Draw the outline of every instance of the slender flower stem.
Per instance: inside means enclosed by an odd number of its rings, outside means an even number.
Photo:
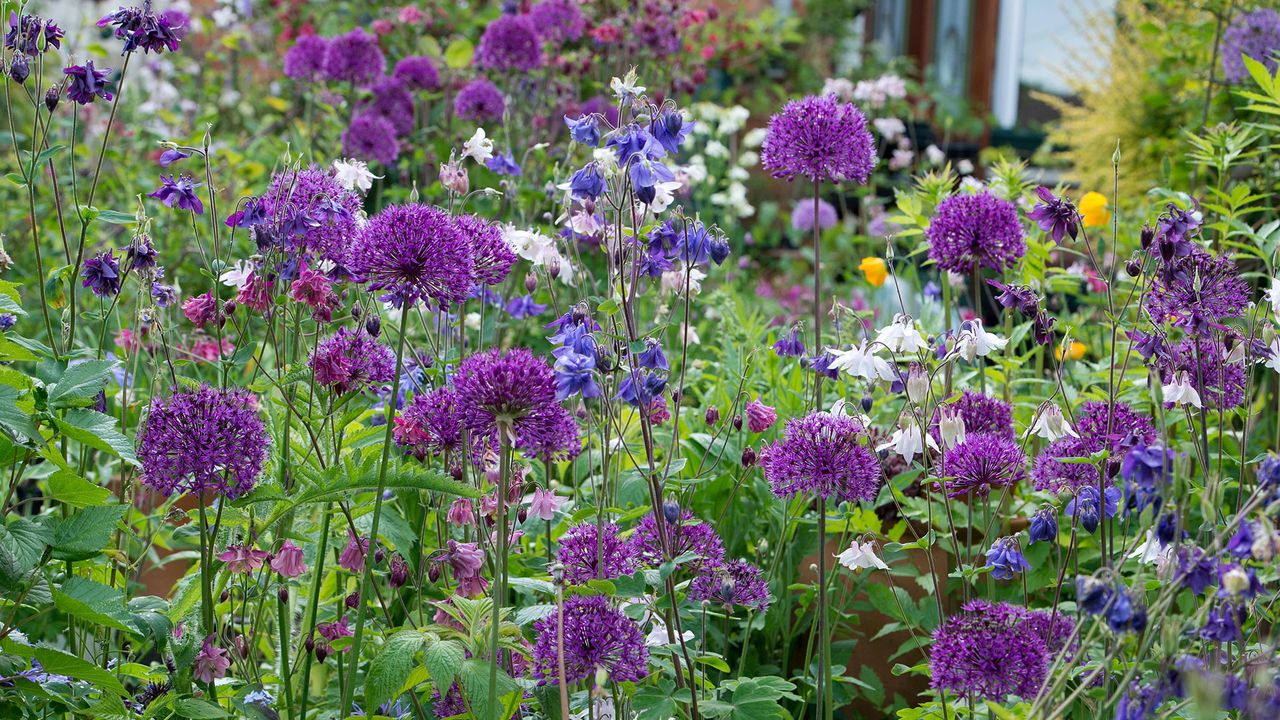
[[[511,450],[508,438],[513,429],[500,422],[498,429],[500,466],[498,494],[496,506],[497,534],[495,545],[498,559],[493,587],[490,635],[490,668],[488,694],[489,720],[498,720],[501,716],[497,703],[497,682],[500,660],[499,644],[500,640],[501,610],[505,600],[508,557],[508,515],[506,508],[511,469]],[[564,652],[560,649],[561,658]]]

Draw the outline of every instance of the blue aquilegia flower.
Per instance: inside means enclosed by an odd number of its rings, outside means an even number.
[[[600,138],[599,125],[595,115],[581,115],[575,120],[566,115],[564,121],[569,130],[570,136],[574,142],[591,147],[599,146]]]
[[[513,155],[509,153],[503,154],[499,153],[494,155],[485,162],[486,167],[491,171],[500,176],[520,176],[522,173],[522,169],[515,161]]]
[[[111,69],[99,70],[95,68],[92,60],[87,60],[83,66],[73,65],[66,68],[62,71],[68,78],[66,93],[67,98],[81,105],[88,105],[98,98],[108,101],[112,100],[114,96],[109,90],[107,81]]]
[[[202,214],[204,210],[203,203],[195,191],[202,184],[193,180],[189,175],[171,176],[161,175],[162,186],[147,197],[158,199],[167,207],[188,210],[198,215]]]
[[[780,357],[800,357],[804,355],[805,350],[801,333],[798,326],[793,326],[790,330],[781,336],[772,346],[776,354]]]
[[[666,385],[666,377],[656,372],[642,369],[628,375],[620,384],[618,390],[618,397],[628,404],[638,407],[647,406],[662,393]]]
[[[97,297],[113,297],[119,293],[121,286],[121,277],[119,264],[112,250],[108,250],[86,261],[81,271],[82,287],[90,289]]]
[[[672,109],[661,113],[654,121],[652,125],[652,134],[655,140],[669,153],[673,155],[678,153],[680,146],[693,130],[693,122],[687,122],[679,111]]]
[[[569,183],[569,190],[572,197],[578,199],[596,199],[606,191],[606,183],[597,163],[591,162],[574,173],[571,177]]]
[[[1095,532],[1102,518],[1099,506],[1099,495],[1096,487],[1090,485],[1079,488],[1075,497],[1066,505],[1065,512],[1068,516],[1074,517],[1079,513],[1079,521],[1082,527],[1089,533]],[[1120,491],[1114,487],[1108,487],[1105,491],[1105,516],[1109,519],[1116,515],[1120,498]]]
[[[669,363],[662,350],[660,343],[656,340],[648,337],[645,341],[646,348],[635,357],[640,368],[667,371],[670,369]]]
[[[988,567],[992,569],[992,577],[1001,580],[1009,580],[1031,568],[1023,555],[1016,536],[1006,536],[996,540],[986,554]]]
[[[1030,544],[1042,541],[1053,543],[1057,540],[1058,532],[1057,512],[1055,508],[1046,505],[1036,512],[1031,519],[1029,528]]]

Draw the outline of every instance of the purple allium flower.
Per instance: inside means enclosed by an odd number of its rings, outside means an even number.
[[[879,492],[883,474],[877,457],[870,445],[870,438],[861,424],[852,418],[817,412],[804,417],[788,420],[782,439],[765,447],[760,458],[760,465],[776,496],[787,498],[808,493],[821,497],[854,502],[861,500],[873,501]]]
[[[1075,418],[1078,437],[1063,437],[1048,445],[1037,457],[1031,475],[1036,490],[1046,490],[1056,493],[1065,490],[1074,491],[1085,486],[1097,487],[1098,483],[1098,469],[1091,463],[1077,463],[1061,462],[1066,458],[1087,458],[1105,448],[1110,452],[1111,458],[1122,458],[1130,448],[1140,443],[1149,444],[1156,442],[1157,434],[1150,418],[1134,411],[1126,403],[1115,403],[1114,413],[1108,413],[1108,403],[1099,401],[1085,402]]]
[[[269,437],[260,416],[257,398],[246,391],[235,389],[220,389],[204,385],[196,389],[183,389],[166,398],[152,398],[144,428],[137,438],[137,454],[142,466],[142,482],[166,496],[182,491],[202,496],[207,493],[234,499],[252,490],[266,460]]]
[[[454,377],[454,384],[460,415],[473,440],[497,443],[504,425],[508,430],[514,447],[544,458],[572,458],[582,449],[578,429],[571,415],[557,403],[554,372],[544,361],[525,348],[514,348],[504,353],[496,349],[471,355],[461,363]]]
[[[463,433],[454,392],[450,388],[442,387],[429,393],[416,395],[413,400],[395,419],[396,426],[393,432],[395,443],[419,459],[424,459],[429,454],[455,453],[463,448]]]
[[[815,204],[812,198],[798,200],[791,211],[791,227],[798,232],[810,232],[814,229],[815,215]],[[817,210],[816,215],[818,230],[824,231],[834,226],[838,222],[837,212],[834,206],[828,202],[820,199],[817,203]]]
[[[191,176],[185,174],[178,176],[160,176],[162,184],[160,188],[147,196],[158,199],[167,207],[189,210],[198,215],[203,214],[204,207],[202,202],[195,190],[202,184],[195,181]]]
[[[929,256],[942,269],[967,275],[980,268],[1002,271],[1013,265],[1024,253],[1026,248],[1021,225],[1015,205],[986,191],[973,194],[953,195],[940,202],[925,234],[929,244]]]
[[[9,27],[4,39],[4,46],[18,53],[33,57],[47,51],[51,48],[60,49],[62,39],[66,34],[53,20],[46,20],[38,16],[26,14],[21,15],[11,10],[9,17]]]
[[[579,0],[541,0],[529,9],[528,16],[540,39],[545,42],[562,43],[579,39],[585,30],[586,23],[581,11]]]
[[[637,624],[617,609],[610,606],[608,599],[602,596],[571,596],[565,600],[563,612],[563,633],[559,632],[559,613],[554,612],[535,623],[534,627],[537,637],[532,653],[533,675],[543,684],[559,684],[559,660],[563,653],[566,682],[573,683],[593,675],[598,669],[607,671],[611,680],[621,682],[642,680],[647,674],[648,653],[643,634]],[[563,634],[563,648],[556,640]]]
[[[967,433],[965,439],[945,452],[941,466],[941,474],[946,477],[944,487],[950,497],[959,497],[971,492],[979,496],[985,496],[994,488],[1012,487],[1027,478],[1027,458],[1016,441],[1008,437],[987,433]]]
[[[426,56],[417,55],[405,57],[398,61],[393,70],[393,76],[403,82],[405,86],[412,90],[421,91],[435,91],[440,89],[441,85],[439,72],[432,60]]]
[[[1078,638],[1073,640],[1072,636],[1075,630],[1075,622],[1067,615],[1046,610],[1031,610],[1023,621],[1023,626],[1033,631],[1042,639],[1051,655],[1067,650],[1073,653],[1078,650],[1080,642]]]
[[[1198,330],[1206,327],[1219,327],[1223,319],[1243,316],[1249,304],[1249,287],[1236,264],[1228,258],[1214,256],[1196,246],[1187,256],[1170,260],[1159,270],[1145,301],[1145,307],[1153,322],[1158,326],[1168,322],[1176,326]]]
[[[1022,552],[1017,536],[1007,536],[996,539],[986,553],[988,567],[992,568],[991,576],[998,580],[1009,580],[1031,568]]]
[[[91,258],[84,263],[81,273],[82,287],[90,289],[97,297],[113,297],[119,293],[121,286],[120,266],[112,250],[108,250]]]
[[[329,41],[325,38],[313,34],[300,36],[286,53],[283,62],[283,71],[286,76],[294,80],[305,82],[316,82],[324,77],[324,63]]]
[[[704,601],[725,607],[740,606],[759,611],[766,610],[772,599],[761,569],[745,561],[730,560],[721,567],[706,567],[691,582],[688,593],[691,600],[700,602]]]
[[[140,48],[146,53],[154,52],[160,54],[166,51],[173,52],[177,50],[183,33],[184,16],[167,13],[156,14],[151,9],[151,2],[145,2],[143,7],[122,8],[101,18],[97,23],[98,28],[115,27],[114,34],[116,38],[124,41],[122,54],[126,54]]]
[[[372,94],[369,100],[361,105],[361,113],[371,112],[385,118],[391,123],[397,136],[407,135],[413,130],[415,109],[413,97],[402,81],[395,77],[384,77],[376,80],[369,87]]]
[[[542,57],[538,34],[532,21],[526,16],[504,14],[490,22],[483,34],[475,51],[475,64],[480,68],[494,70],[508,70],[527,72],[542,65]]]
[[[1035,188],[1039,201],[1027,215],[1028,219],[1037,223],[1041,230],[1051,235],[1056,243],[1061,244],[1064,236],[1069,236],[1074,241],[1078,235],[1080,219],[1079,212],[1068,198],[1056,196],[1044,186]]]
[[[957,400],[945,406],[950,413],[957,414],[964,422],[966,434],[990,434],[1011,439],[1016,438],[1012,418],[1012,409],[1010,405],[998,399],[979,393],[964,391]],[[931,431],[936,440],[940,437],[941,407],[934,414],[931,425]]]
[[[1250,76],[1242,58],[1246,55],[1265,66],[1269,73],[1274,73],[1277,66],[1276,52],[1280,50],[1280,14],[1270,8],[1263,8],[1237,15],[1223,34],[1221,43],[1223,68],[1227,81],[1234,84],[1243,81]]]
[[[320,342],[317,346],[309,362],[317,383],[328,387],[337,395],[362,390],[369,386],[390,382],[394,374],[395,356],[390,348],[378,342],[365,331],[340,328],[336,334]]]
[[[433,688],[432,694],[433,708],[436,718],[447,718],[466,715],[468,711],[465,700],[456,679],[442,696],[438,688]]]
[[[502,229],[496,224],[475,215],[461,215],[454,218],[458,228],[471,244],[474,263],[475,282],[492,286],[501,284],[506,278],[517,260],[517,256],[503,236]]]
[[[383,74],[385,70],[385,58],[378,46],[376,37],[359,28],[355,29],[328,41],[323,62],[323,71],[329,81],[364,84]]]
[[[111,69],[96,70],[92,60],[87,60],[83,66],[73,65],[66,68],[62,72],[70,79],[67,84],[66,95],[69,99],[81,105],[91,104],[98,97],[108,101],[113,100],[113,95],[108,89],[107,79]]]
[[[352,272],[365,278],[371,290],[385,291],[391,299],[403,308],[425,298],[442,304],[463,302],[475,280],[472,244],[448,213],[438,208],[420,204],[390,205],[370,220],[360,231],[352,245],[350,263]]]
[[[211,683],[225,676],[231,662],[227,650],[213,646],[214,637],[211,635],[205,639],[193,662],[192,669],[194,679],[206,684]]]
[[[607,580],[635,573],[637,558],[633,544],[620,538],[618,526],[612,523],[605,524],[599,534],[596,523],[588,521],[571,527],[559,540],[558,561],[564,568],[564,579],[571,584],[585,584],[590,580]]]
[[[581,432],[572,414],[558,405],[541,407],[522,422],[516,424],[518,434],[515,446],[525,451],[527,455],[543,462],[556,461],[568,461],[578,456],[582,449]]]
[[[395,126],[391,121],[379,114],[366,111],[356,115],[341,136],[344,154],[368,162],[378,162],[384,165],[393,165],[399,156],[400,148]]]
[[[792,180],[801,175],[816,184],[825,181],[866,183],[878,160],[875,143],[867,127],[866,117],[852,104],[840,102],[833,94],[824,97],[812,96],[788,102],[769,122],[767,134],[761,149],[762,166],[775,177]]]
[[[1043,683],[1047,674],[1050,656],[1045,640],[1034,627],[1025,624],[1026,610],[1006,603],[993,604],[982,601],[972,601],[962,606],[962,611],[947,618],[933,634],[934,643],[930,655],[932,687],[937,690],[948,690],[960,695],[1001,701],[1012,694],[1027,700],[1034,697]]]
[[[724,561],[724,549],[720,537],[709,524],[695,520],[691,512],[677,509],[675,521],[662,517],[663,529],[671,550],[671,560],[687,554],[697,555],[696,559],[684,562],[682,567],[695,571],[704,567],[720,567]],[[651,513],[646,513],[636,528],[633,539],[641,561],[648,566],[659,567],[665,560],[658,525],[659,520]]]
[[[266,241],[270,237],[276,237],[287,251],[304,250],[345,267],[349,263],[348,251],[353,237],[359,233],[358,216],[363,206],[358,195],[341,184],[330,170],[313,166],[307,169],[282,171],[274,176],[268,189],[254,206],[265,213],[267,221],[252,228],[260,246],[274,243]]]
[[[482,123],[502,120],[505,110],[505,99],[496,86],[485,77],[477,77],[460,90],[454,99],[454,114],[458,119]]]

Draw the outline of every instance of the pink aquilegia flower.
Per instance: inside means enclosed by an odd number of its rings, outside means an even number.
[[[450,524],[456,526],[464,526],[473,524],[473,513],[471,501],[466,498],[457,498],[450,506],[447,515],[447,519]]]
[[[539,488],[534,490],[533,496],[529,510],[531,516],[546,521],[552,520],[563,502],[552,490]]]
[[[258,550],[247,544],[235,545],[228,545],[227,550],[217,556],[221,560],[227,564],[227,569],[233,573],[246,573],[254,571],[262,567],[264,560],[268,557],[268,553]]]
[[[226,650],[213,645],[213,636],[209,636],[205,640],[193,663],[193,674],[195,679],[204,683],[212,683],[218,679],[224,677],[230,665],[230,660]]]
[[[288,578],[297,577],[306,572],[303,550],[288,540],[285,540],[280,549],[270,561],[270,567],[282,576]]]
[[[478,574],[484,562],[484,552],[474,543],[459,543],[450,539],[448,543],[449,552],[448,561],[456,577],[470,577]]]
[[[363,573],[365,566],[365,559],[368,548],[368,539],[358,537],[349,531],[349,540],[339,557],[339,565],[353,574]]]
[[[746,407],[746,412],[748,428],[752,433],[761,433],[767,430],[776,423],[777,417],[775,409],[762,403],[757,399],[750,402]]]

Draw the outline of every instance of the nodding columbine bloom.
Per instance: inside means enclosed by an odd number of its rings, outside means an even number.
[[[892,323],[877,332],[876,343],[884,345],[890,352],[912,354],[928,349],[929,345],[918,329],[913,318],[902,313],[895,315]]]
[[[601,139],[598,118],[593,114],[580,115],[576,120],[567,115],[564,116],[564,121],[569,131],[571,139],[575,142],[590,147],[597,147]]]
[[[1107,448],[1111,458],[1123,458],[1130,448],[1139,443],[1151,444],[1157,441],[1157,434],[1151,420],[1123,403],[1117,403],[1109,414],[1107,402],[1091,401],[1084,404],[1076,416],[1076,429],[1078,437],[1063,437],[1049,444],[1036,458],[1032,472],[1035,489],[1056,492],[1098,485],[1098,470],[1092,463],[1075,463],[1061,462],[1065,458],[1088,458],[1095,453]]]
[[[709,524],[696,520],[691,512],[676,508],[677,520],[666,519],[669,508],[663,507],[664,516],[660,519],[649,513],[642,518],[636,529],[632,539],[636,547],[640,562],[651,567],[658,567],[666,560],[692,553],[698,557],[681,564],[683,569],[696,571],[704,567],[720,567],[724,561],[724,549],[720,537]],[[669,556],[664,556],[658,524],[661,520],[664,524],[662,530],[665,534],[671,551]]]
[[[391,349],[375,340],[365,331],[340,328],[336,334],[320,342],[313,354],[309,363],[319,384],[329,387],[334,393],[339,395],[390,382],[394,374],[395,356]]]
[[[616,524],[609,523],[600,528],[592,520],[571,527],[559,540],[558,561],[564,568],[564,577],[567,582],[575,584],[585,584],[590,580],[606,580],[632,574],[637,568],[637,554],[634,544],[619,537],[619,529]]]
[[[816,411],[808,416],[788,420],[782,438],[763,450],[759,463],[776,496],[789,499],[802,494],[853,502],[874,500],[879,492],[883,477],[879,461],[871,446],[871,440],[864,427],[854,418]]]
[[[347,543],[339,556],[338,562],[339,566],[354,574],[359,574],[364,571],[369,542],[368,538],[358,536],[349,530]]]
[[[1004,436],[987,433],[970,434],[945,452],[941,466],[941,474],[947,478],[942,485],[950,497],[960,497],[971,492],[979,496],[986,496],[994,489],[1011,487],[1025,480],[1027,476],[1025,455],[1015,440]]]
[[[285,540],[270,561],[270,568],[283,577],[290,578],[298,577],[306,572],[307,568],[305,563],[303,550],[289,540]]]
[[[454,104],[454,116],[461,120],[483,123],[501,121],[506,109],[504,96],[492,82],[483,77],[477,77],[461,89],[455,97]]]
[[[231,663],[228,651],[213,645],[214,636],[210,635],[204,641],[193,662],[192,669],[194,679],[207,684],[212,683],[225,676]]]
[[[1127,500],[1126,506],[1139,512],[1153,502],[1158,510],[1161,503],[1160,493],[1172,470],[1173,461],[1176,456],[1175,452],[1158,444],[1149,445],[1140,443],[1128,450],[1121,464],[1121,475],[1125,481]]]
[[[81,272],[82,287],[90,289],[97,297],[113,297],[118,294],[121,288],[121,278],[119,264],[112,251],[108,250],[93,257],[85,262]]]
[[[501,284],[506,278],[518,258],[503,237],[502,229],[497,225],[474,215],[460,215],[455,220],[459,229],[471,244],[476,282],[491,286]]]
[[[461,363],[454,377],[454,385],[460,416],[471,437],[472,443],[497,444],[504,440],[500,434],[506,432],[505,441],[515,448],[546,458],[561,459],[575,457],[582,448],[577,426],[571,415],[557,403],[554,371],[543,361],[526,348],[514,348],[504,353],[496,349],[471,355]]]
[[[1035,191],[1039,201],[1027,215],[1028,219],[1037,223],[1041,230],[1050,234],[1056,244],[1061,244],[1064,236],[1069,236],[1073,241],[1077,239],[1079,229],[1080,215],[1073,203],[1065,197],[1059,198],[1044,186],[1038,186]]]
[[[482,69],[527,72],[542,65],[541,47],[536,29],[529,17],[522,15],[501,15],[486,26],[475,52],[475,64]]]
[[[398,61],[393,70],[393,76],[402,81],[408,88],[418,91],[432,91],[439,90],[441,86],[439,72],[434,63],[429,57],[421,55],[414,55],[405,57]]]
[[[52,20],[46,20],[38,16],[11,11],[9,15],[9,27],[4,39],[5,48],[13,50],[17,53],[33,57],[52,49],[60,49],[62,40],[65,35],[64,31]]]
[[[226,563],[228,571],[232,573],[249,573],[260,569],[270,555],[264,551],[258,550],[249,544],[230,544],[225,552],[218,555],[218,559]]]
[[[522,169],[516,162],[514,156],[510,153],[499,153],[485,161],[485,166],[493,173],[500,176],[512,176],[514,177],[522,175]]]
[[[1274,73],[1276,67],[1275,52],[1280,49],[1280,13],[1270,8],[1261,8],[1250,12],[1243,13],[1234,17],[1222,37],[1222,65],[1227,81],[1234,84],[1244,81],[1250,77],[1243,58],[1247,56],[1265,66],[1268,73]]]
[[[211,494],[233,500],[252,490],[265,462],[269,437],[260,416],[257,398],[246,391],[235,389],[219,389],[204,385],[195,389],[184,389],[166,398],[155,397],[151,402],[144,427],[137,440],[137,453],[142,466],[142,482],[166,496],[180,491],[200,495]]]
[[[203,214],[204,206],[195,190],[202,185],[187,174],[176,176],[159,176],[162,183],[161,187],[147,196],[160,200],[166,207],[192,211],[196,215]]]
[[[72,101],[82,105],[88,105],[98,98],[108,101],[112,100],[114,96],[108,89],[107,81],[111,69],[100,70],[96,69],[92,60],[87,60],[83,66],[73,65],[66,68],[62,71],[69,79],[66,90],[66,96]]]
[[[564,603],[562,629],[559,613],[553,613],[535,623],[537,638],[532,651],[533,675],[544,685],[559,684],[559,666],[562,656],[565,669],[565,681],[570,684],[592,676],[598,671],[606,671],[611,680],[620,682],[639,681],[647,676],[648,652],[643,634],[637,624],[617,609],[611,607],[606,596],[577,596],[568,597]]]
[[[406,308],[420,300],[433,300],[442,306],[465,301],[475,280],[472,244],[448,213],[438,208],[419,204],[389,206],[369,220],[351,245],[351,271],[365,278],[371,290],[385,291],[384,299]]]
[[[1245,621],[1245,606],[1234,606],[1229,603],[1210,609],[1199,634],[1202,639],[1215,642],[1233,642],[1240,638],[1240,627]]]
[[[399,157],[400,146],[395,127],[391,121],[377,113],[366,111],[356,115],[343,133],[341,139],[344,154],[364,160],[376,162],[389,166],[394,164]]]
[[[802,336],[799,327],[794,326],[780,337],[772,346],[776,354],[780,357],[801,357],[805,354],[805,349]]]
[[[986,554],[988,567],[992,568],[991,576],[998,580],[1009,580],[1031,568],[1023,554],[1017,536],[1006,536],[996,540]]]
[[[961,611],[947,618],[933,634],[934,641],[929,660],[933,689],[953,691],[960,696],[1002,701],[1012,694],[1028,700],[1035,696],[1046,678],[1052,654],[1039,626],[1026,622],[1031,614],[1026,609],[1005,603],[994,604],[975,599],[964,605]]]
[[[98,28],[115,27],[114,34],[116,38],[124,41],[122,54],[128,54],[140,48],[146,53],[154,52],[160,54],[166,51],[173,52],[177,50],[184,33],[185,16],[168,12],[157,14],[152,11],[151,2],[147,0],[142,7],[122,8],[101,18],[97,23]]]
[[[587,26],[577,0],[542,0],[529,8],[528,15],[541,41],[558,44],[579,39]]]
[[[629,374],[618,386],[617,397],[633,407],[648,406],[664,391],[666,384],[666,378],[663,374],[645,369],[641,369]]]
[[[283,62],[283,71],[286,76],[294,80],[305,82],[316,82],[324,78],[324,62],[329,42],[326,38],[312,34],[300,36],[286,53]]]
[[[1012,409],[1009,404],[984,394],[968,391],[964,391],[955,401],[939,407],[934,414],[931,425],[931,430],[934,437],[939,438],[940,425],[944,408],[962,419],[965,433],[979,434],[984,433],[1014,439],[1015,435],[1012,417]]]
[[[1031,517],[1029,529],[1029,545],[1040,541],[1056,543],[1058,536],[1058,529],[1057,510],[1049,506],[1044,506]]]
[[[1107,519],[1114,517],[1117,513],[1121,494],[1118,488],[1108,486],[1103,493],[1103,507],[1099,507],[1099,492],[1096,486],[1088,485],[1077,489],[1075,497],[1068,503],[1064,510],[1067,515],[1073,517],[1078,517],[1081,526],[1087,533],[1092,533],[1097,530],[1104,512]]]
[[[730,560],[723,567],[713,568],[706,568],[689,584],[688,595],[691,600],[698,602],[707,602],[727,608],[739,606],[758,611],[766,611],[771,601],[771,595],[761,569],[747,562],[739,560]]]
[[[1025,252],[1026,246],[1016,208],[1013,204],[986,191],[948,197],[939,204],[926,232],[929,248],[929,256],[941,269],[967,275],[980,268],[1002,271],[1014,265]]]
[[[357,28],[328,41],[322,67],[327,80],[361,85],[370,82],[384,73],[386,59],[378,46],[376,37],[361,28]]]
[[[1109,605],[1104,609],[1105,617],[1109,627],[1116,632],[1132,631],[1140,634],[1146,627],[1148,618],[1146,607],[1138,591],[1119,588],[1114,591]]]
[[[763,433],[777,422],[777,413],[773,407],[765,405],[757,398],[747,404],[745,412],[749,431],[753,433]]]
[[[1039,308],[1040,297],[1029,287],[1021,285],[1009,285],[993,280],[988,280],[988,284],[999,292],[996,301],[1003,307],[1015,310],[1029,317],[1036,316]]]
[[[814,183],[852,181],[865,185],[878,161],[875,142],[867,126],[866,118],[855,105],[842,102],[833,95],[822,96],[811,96],[787,102],[780,112],[771,117],[761,151],[762,166],[775,177],[788,180],[804,177]]]

